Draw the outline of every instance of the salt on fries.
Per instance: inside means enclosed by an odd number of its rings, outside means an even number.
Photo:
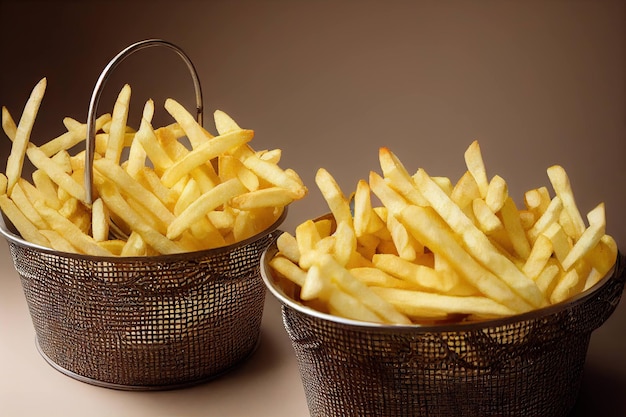
[[[499,176],[488,177],[478,142],[474,141],[464,154],[467,170],[455,184],[445,177],[432,177],[423,168],[410,175],[397,156],[385,147],[378,150],[382,175],[372,171],[367,180],[359,180],[352,198],[348,198],[328,171],[319,168],[316,183],[332,215],[300,224],[293,235],[284,232],[277,240],[278,251],[269,263],[286,294],[303,303],[323,312],[357,320],[399,324],[448,322],[494,318],[522,313],[563,301],[591,287],[607,274],[617,259],[617,246],[613,238],[607,234],[604,207],[602,203],[588,213],[586,226],[577,206],[567,174],[561,166],[551,166],[547,171],[554,195],[544,186],[524,193],[524,207],[518,208],[509,194],[507,183]]]
[[[257,151],[249,146],[255,131],[241,128],[230,116],[219,110],[214,113],[217,134],[213,135],[199,125],[195,118],[173,99],[166,100],[165,109],[175,119],[172,124],[158,128],[151,126],[155,105],[150,99],[145,104],[140,125],[136,131],[127,125],[131,88],[126,84],[119,93],[112,112],[96,119],[96,151],[93,164],[95,193],[93,204],[87,205],[84,183],[85,151],[69,154],[87,136],[86,125],[70,118],[63,120],[67,132],[39,146],[30,141],[30,135],[45,92],[46,78],[35,86],[17,125],[6,107],[2,107],[2,128],[12,143],[5,174],[0,174],[0,209],[26,241],[61,251],[103,256],[138,256],[166,254],[210,249],[238,242],[261,232],[275,222],[288,204],[305,196],[307,189],[296,172],[279,166],[281,150]],[[28,160],[34,167],[31,183],[22,177],[24,163]],[[124,148],[128,148],[127,160],[122,159]],[[191,145],[191,150],[184,143],[185,136]]]

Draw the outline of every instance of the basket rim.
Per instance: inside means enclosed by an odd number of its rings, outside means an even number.
[[[284,206],[280,214],[272,224],[262,231],[246,239],[224,246],[196,251],[146,256],[102,256],[60,251],[29,242],[10,229],[7,224],[11,224],[9,220],[5,220],[4,214],[0,209],[0,233],[7,241],[21,247],[56,256],[92,261],[106,261],[118,263],[128,263],[140,261],[145,262],[166,262],[176,260],[196,258],[214,255],[232,251],[237,248],[242,247],[259,240],[277,230],[287,217],[288,206]]]
[[[626,273],[622,272],[626,266],[626,259],[619,250],[615,263],[605,276],[590,288],[564,301],[527,312],[504,317],[466,322],[425,324],[393,324],[359,321],[321,312],[298,302],[285,294],[281,288],[275,283],[274,276],[268,262],[279,252],[275,240],[262,252],[260,270],[263,281],[273,296],[277,298],[282,305],[310,317],[352,328],[386,331],[403,331],[424,333],[433,332],[448,332],[469,331],[488,328],[500,327],[524,321],[535,320],[556,314],[583,303],[593,298],[604,285],[613,280],[626,280]]]

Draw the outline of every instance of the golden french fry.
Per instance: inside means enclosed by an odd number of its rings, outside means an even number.
[[[508,306],[517,312],[524,312],[532,309],[532,305],[526,301],[523,297],[515,292],[501,279],[477,262],[458,242],[454,232],[449,227],[432,209],[415,206],[409,206],[399,214],[399,218],[413,235],[432,251],[441,255],[470,283],[487,296],[504,305]]]
[[[472,210],[478,226],[486,235],[490,235],[501,229],[504,227],[499,217],[496,215],[482,198],[477,198],[472,201]]]
[[[369,287],[386,287],[391,288],[414,289],[419,289],[418,285],[412,282],[397,278],[385,272],[377,267],[356,267],[349,270],[352,275],[360,281]]]
[[[542,292],[549,299],[558,281],[559,276],[561,272],[560,267],[556,263],[549,260],[548,264],[545,267],[537,277],[535,281]]]
[[[484,199],[486,204],[491,210],[494,213],[498,212],[502,207],[505,203],[508,197],[508,185],[502,177],[495,175],[490,181],[488,186],[486,195]]]
[[[214,112],[214,119],[216,128],[219,134],[224,134],[233,131],[241,130],[240,126],[227,114],[219,109]]]
[[[14,141],[17,131],[17,127],[14,120],[11,115],[8,109],[4,105],[2,108],[2,126],[3,130],[8,138],[12,141]]]
[[[36,146],[29,146],[26,152],[27,156],[34,166],[43,171],[49,176],[51,180],[57,184],[59,188],[66,192],[71,196],[81,201],[85,202],[85,190],[82,184],[78,182],[71,176],[66,173],[63,167],[48,157]]]
[[[320,266],[320,272],[323,276],[330,277],[333,282],[340,288],[347,293],[355,297],[369,309],[386,322],[404,324],[410,324],[410,320],[403,314],[399,312],[390,304],[374,293],[365,285],[352,276],[349,271],[336,262],[332,256],[327,254],[323,254],[317,258],[316,265]]]
[[[161,173],[173,165],[173,161],[169,154],[161,145],[149,121],[142,119],[140,127],[135,136],[135,141],[140,144],[147,157],[150,159],[155,170]],[[129,174],[132,174],[137,171],[136,165],[140,162],[136,160],[141,157],[140,151],[136,151],[133,161],[133,166],[131,166]],[[138,152],[140,156],[136,156]]]
[[[605,234],[606,221],[605,219],[604,204],[600,203],[592,210],[588,214],[588,218],[590,226],[586,228],[567,255],[562,264],[563,269],[567,271],[590,251],[601,239]]]
[[[150,192],[134,179],[121,167],[108,159],[102,158],[94,161],[94,167],[97,172],[112,181],[119,189],[123,193],[134,199],[163,223],[163,228],[165,228],[174,221],[174,216],[153,193]]]
[[[485,198],[489,187],[489,182],[487,177],[486,170],[478,141],[473,141],[465,151],[464,156],[467,168],[475,180],[481,195],[481,197]]]
[[[307,276],[307,272],[304,271],[298,266],[293,262],[285,257],[281,256],[275,256],[269,261],[269,265],[275,270],[282,275],[301,287],[304,287]]]
[[[204,194],[190,205],[177,217],[169,224],[167,231],[167,237],[170,239],[176,239],[195,222],[206,215],[210,211],[229,201],[234,197],[246,191],[245,187],[241,183],[238,179],[233,179],[218,185],[210,191]]]
[[[509,259],[497,250],[489,240],[430,178],[424,170],[419,170],[416,174],[416,183],[433,208],[460,238],[464,243],[467,251],[533,307],[540,307],[545,305],[546,301],[534,282],[523,274]]]
[[[334,259],[340,264],[345,267],[349,262],[352,257],[352,254],[356,252],[356,248],[357,242],[355,233],[351,225],[345,222],[338,223],[335,231],[332,236],[334,237],[334,243],[333,247]]]
[[[37,200],[36,189],[33,190],[34,187],[26,181],[20,178],[17,184],[15,185],[11,194],[11,199],[20,209],[24,215],[28,218],[31,223],[41,230],[49,228],[45,220],[39,215],[32,202]],[[29,195],[25,192],[24,187],[29,191]]]
[[[551,201],[551,198],[547,187],[543,186],[538,188],[537,188],[526,191],[524,195],[524,201],[527,209],[534,213],[537,218],[541,217],[547,208]]]
[[[254,191],[259,189],[260,183],[259,178],[251,171],[237,158],[228,154],[219,155],[218,162],[219,179],[223,182],[233,178],[238,178],[246,187],[250,191]]]
[[[26,240],[35,244],[46,247],[51,246],[48,240],[40,231],[22,212],[13,201],[9,198],[7,194],[0,194],[0,207],[2,211],[15,227],[22,237]]]
[[[536,240],[529,255],[526,260],[526,262],[523,267],[523,273],[530,278],[536,281],[537,278],[541,273],[545,267],[553,252],[552,241],[544,235],[540,235]]]
[[[130,146],[128,157],[125,168],[130,176],[136,179],[140,172],[146,164],[147,153],[139,140],[133,140]],[[154,113],[154,105],[153,100],[148,100],[144,106],[141,125],[139,130],[151,128],[150,124]]]
[[[380,200],[386,208],[389,215],[393,216],[402,211],[409,203],[398,193],[392,189],[382,177],[375,172],[371,171],[369,175],[369,183],[371,190]]]
[[[115,163],[119,163],[125,141],[125,137],[131,92],[131,87],[127,84],[123,86],[123,87],[118,96],[114,105],[110,127],[105,157]]]
[[[16,130],[10,153],[7,160],[6,167],[6,176],[8,180],[7,187],[9,194],[21,176],[23,165],[33,126],[41,103],[44,95],[47,84],[46,78],[42,78],[33,89],[24,109]]]
[[[1,173],[0,174],[0,195],[2,194],[6,194],[7,190],[7,185],[8,181],[5,175]]]
[[[167,238],[149,225],[147,221],[132,208],[119,192],[111,181],[96,177],[97,187],[101,197],[106,204],[110,211],[120,217],[126,224],[131,225],[136,232],[139,233],[146,243],[162,254],[179,253],[184,251],[182,247],[175,242]]]
[[[554,222],[541,234],[545,236],[550,240],[553,251],[558,261],[562,264],[565,259],[569,253],[572,247],[571,239],[565,232],[560,224],[556,222]]]
[[[340,289],[336,289],[331,292],[328,301],[329,311],[333,314],[360,321],[379,322],[384,322],[384,320],[370,309],[356,296],[351,295]]]
[[[120,256],[144,256],[148,254],[148,247],[147,245],[139,233],[133,231],[126,241],[122,250],[120,253]]]
[[[291,234],[287,232],[282,232],[276,240],[276,244],[280,254],[289,260],[294,263],[298,263],[300,258],[300,252],[298,247],[298,243],[295,237]]]
[[[252,140],[254,133],[250,129],[230,132],[210,139],[201,144],[181,158],[174,162],[171,166],[166,169],[161,178],[162,182],[168,187],[172,186],[185,175],[189,173],[194,169],[208,162],[212,159],[232,148],[237,147]],[[273,164],[272,166],[281,169]]]
[[[558,223],[563,207],[561,199],[556,195],[549,203],[548,205],[534,224],[528,231],[528,236],[531,242],[534,242],[537,237],[553,224]]]
[[[46,156],[50,157],[62,151],[67,151],[85,139],[87,134],[87,125],[76,121],[76,124],[72,123],[69,124],[68,131],[57,137],[41,145],[40,149]],[[111,120],[111,114],[105,114],[95,119],[95,132],[99,131],[103,125]]]
[[[37,201],[33,203],[37,210],[45,221],[49,224],[52,229],[61,235],[67,240],[80,252],[91,255],[102,256],[111,256],[112,253],[98,245],[96,241],[90,236],[86,234],[77,226],[68,219],[64,217],[55,210],[47,206],[41,201]]]
[[[446,292],[450,290],[449,282],[444,281],[435,269],[427,266],[416,264],[401,258],[401,257],[389,254],[377,254],[373,256],[372,261],[375,267],[395,277],[414,284],[421,290]]]
[[[605,235],[601,237],[599,242],[584,256],[596,271],[597,270],[600,276],[604,276],[613,266],[615,264],[618,253],[618,249],[617,244],[613,237],[605,234]]]
[[[284,207],[293,201],[289,194],[282,188],[278,187],[269,187],[241,194],[235,197],[231,201],[231,207],[242,210],[249,210],[266,207]]]
[[[101,198],[97,198],[92,205],[92,217],[91,221],[92,231],[92,236],[96,242],[101,242],[105,241],[109,239],[109,224],[110,220],[109,216],[108,209]]]
[[[362,238],[362,237],[376,232],[385,227],[385,224],[373,209],[371,202],[370,188],[368,184],[365,180],[360,180],[357,185],[354,197],[354,207],[353,224],[357,238]]]
[[[481,192],[473,175],[468,171],[466,171],[457,182],[454,187],[450,196],[451,199],[463,210],[468,206],[476,199],[482,199]]]
[[[564,211],[566,212],[570,222],[574,239],[578,239],[583,233],[585,229],[585,225],[577,206],[575,200],[569,179],[563,167],[555,165],[548,168],[547,171],[550,181],[556,194],[562,201]]]
[[[395,191],[399,193],[408,201],[417,205],[423,206],[428,204],[417,188],[416,188],[410,175],[402,163],[395,154],[387,148],[383,147],[379,149],[379,162],[385,178],[389,180],[389,184]]]
[[[550,296],[550,302],[554,304],[564,301],[579,292],[583,289],[587,278],[591,271],[591,266],[583,262],[577,262],[575,266],[566,271],[559,279],[554,288]]]
[[[251,155],[244,160],[243,163],[246,167],[260,178],[274,185],[285,189],[290,197],[294,199],[301,199],[306,195],[307,189],[303,184],[299,177],[294,177],[295,172],[281,169],[278,165],[272,163],[264,160],[255,155]]]
[[[407,289],[376,287],[371,287],[374,292],[393,305],[401,312],[410,317],[417,318],[444,318],[451,314],[460,314],[475,315],[484,318],[489,318],[513,315],[515,312],[506,306],[498,303],[487,297],[473,296],[452,296]]]
[[[45,229],[39,231],[49,242],[47,246],[58,251],[70,253],[78,252],[76,248],[62,235],[56,231],[52,230]]]
[[[518,257],[522,259],[527,259],[530,254],[531,250],[525,231],[521,223],[519,212],[512,198],[508,197],[501,209],[500,213],[502,222],[507,233],[513,248]]]
[[[193,148],[195,149],[203,144],[213,137],[204,129],[200,125],[194,117],[179,103],[175,100],[170,98],[165,101],[165,108],[176,121],[180,127],[186,134]]]
[[[328,171],[322,168],[317,171],[315,178],[315,181],[330,210],[334,217],[337,224],[343,221],[353,223],[353,219],[348,200],[336,181]]]

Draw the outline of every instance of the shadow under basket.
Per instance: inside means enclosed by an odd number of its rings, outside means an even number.
[[[537,417],[567,416],[574,406],[580,389],[584,365],[591,334],[612,314],[620,300],[626,279],[626,260],[620,253],[612,271],[593,288],[566,302],[516,316],[480,322],[422,326],[418,325],[384,325],[354,321],[318,312],[289,298],[276,283],[268,263],[278,250],[272,243],[261,257],[261,274],[269,290],[281,302],[283,322],[294,349],[311,417],[425,416],[450,417],[516,416]]]
[[[258,344],[266,291],[259,270],[260,257],[263,251],[275,237],[275,230],[286,217],[286,207],[279,219],[264,232],[244,241],[226,247],[190,253],[144,257],[101,257],[59,252],[28,243],[2,223],[0,231],[7,240],[14,264],[20,278],[36,334],[37,346],[43,357],[60,372],[84,382],[115,389],[138,390],[172,389],[207,381],[229,370],[252,354]]]

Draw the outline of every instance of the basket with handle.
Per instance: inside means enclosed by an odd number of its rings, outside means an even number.
[[[286,207],[274,224],[255,236],[225,247],[194,252],[142,257],[106,257],[60,252],[25,241],[8,221],[0,217],[0,232],[7,240],[14,264],[20,278],[35,331],[38,350],[47,362],[61,372],[84,382],[115,389],[136,390],[167,389],[190,385],[212,379],[234,367],[252,354],[258,344],[265,297],[265,287],[260,276],[259,263],[261,253],[274,238],[274,232],[286,216]],[[174,51],[186,62],[194,81],[198,114],[198,122],[202,123],[202,96],[196,72],[187,55],[177,46],[160,39],[148,39],[131,45],[119,53],[103,71],[97,83],[89,106],[86,167],[85,172],[87,197],[91,202],[93,147],[95,131],[93,121],[101,90],[109,74],[120,61],[137,51],[149,47],[165,47]]]
[[[581,383],[583,370],[591,334],[607,320],[620,301],[626,279],[626,258],[620,254],[612,271],[592,288],[567,301],[520,315],[483,321],[427,325],[388,325],[356,321],[320,312],[300,303],[283,290],[269,263],[278,251],[275,241],[264,251],[261,261],[261,273],[265,284],[282,305],[282,319],[295,353],[311,417],[423,416],[438,417],[512,416],[519,417],[566,417],[575,404]]]

